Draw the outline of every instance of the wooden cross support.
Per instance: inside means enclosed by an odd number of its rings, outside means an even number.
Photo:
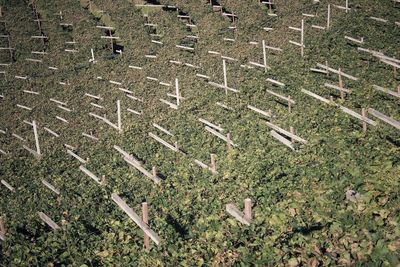
[[[149,246],[149,238],[154,241],[158,246],[161,240],[157,233],[154,232],[148,225],[148,207],[146,202],[142,203],[143,216],[142,220],[119,196],[115,193],[114,192],[111,196],[112,200],[134,221],[139,228],[143,230],[144,234],[144,244],[146,248],[146,250]]]
[[[237,220],[242,223],[249,226],[252,220],[252,204],[251,199],[248,198],[244,200],[244,207],[245,205],[244,213],[242,212],[238,209],[232,204],[227,204],[226,207],[226,211],[231,215]]]

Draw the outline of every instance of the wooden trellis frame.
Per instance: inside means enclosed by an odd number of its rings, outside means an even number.
[[[117,130],[121,133],[122,131],[122,126],[121,109],[121,105],[120,100],[117,100],[117,124],[115,124],[110,121],[106,118],[90,112],[89,115],[96,118],[101,120],[112,127],[113,128]]]
[[[248,198],[244,200],[244,212],[242,212],[238,209],[232,204],[231,203],[226,205],[226,211],[231,215],[237,220],[243,224],[248,225],[250,225],[252,220],[252,204],[251,199]]]
[[[181,100],[184,99],[181,95],[180,92],[179,86],[179,82],[177,78],[175,80],[175,95],[173,94],[168,93],[167,95],[176,99],[176,104],[175,104],[163,99],[160,99],[160,101],[168,105],[172,108],[174,109],[178,109]],[[166,85],[165,83],[161,83],[159,84]],[[168,85],[169,87],[169,84]]]
[[[217,170],[216,159],[216,155],[214,154],[210,154],[211,161],[210,166],[204,163],[199,160],[195,159],[194,162],[199,166],[204,169],[210,170],[212,174],[216,174],[218,173]]]
[[[114,192],[111,196],[112,200],[129,216],[144,233],[144,243],[146,250],[149,246],[149,242],[148,238],[150,238],[158,245],[160,244],[161,240],[157,233],[154,232],[148,225],[148,207],[146,202],[142,203],[143,209],[143,219],[140,218],[133,210],[133,209],[128,206],[125,201],[124,201],[115,193]]]
[[[302,92],[312,97],[325,103],[329,105],[333,105],[340,108],[343,112],[354,117],[358,119],[362,122],[363,126],[363,131],[366,132],[367,130],[367,124],[371,125],[372,126],[376,126],[377,124],[376,122],[372,120],[367,117],[367,111],[370,112],[364,108],[362,109],[361,114],[358,113],[345,107],[335,103],[332,99],[329,100],[314,93],[304,89],[301,89]]]
[[[231,88],[228,86],[227,75],[226,65],[226,61],[227,60],[223,59],[223,68],[224,82],[223,84],[219,84],[214,82],[209,81],[208,83],[213,86],[219,88],[224,89],[227,96],[229,90],[233,92],[238,93],[239,91],[233,88]]]
[[[301,56],[304,57],[304,47],[305,49],[304,40],[304,19],[302,19],[301,22],[301,26],[300,28],[294,27],[289,26],[289,29],[297,31],[299,31],[301,35],[300,34],[301,39],[300,43],[290,40],[289,39],[289,43],[294,44],[292,45],[300,46],[301,50]]]
[[[25,145],[23,145],[23,148],[27,150],[27,151],[31,153],[38,159],[40,159],[42,155],[41,152],[39,143],[39,139],[37,127],[36,121],[31,122],[33,123],[26,122],[33,127],[34,136],[35,140],[36,150],[34,150],[30,148]]]

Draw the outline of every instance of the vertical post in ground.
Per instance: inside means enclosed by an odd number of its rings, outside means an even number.
[[[143,222],[147,224],[148,224],[148,206],[146,202],[143,202],[142,205],[142,214]],[[148,249],[149,247],[149,237],[144,231],[144,245],[145,249]]]
[[[244,214],[246,219],[250,221],[252,218],[252,204],[251,199],[247,198],[244,201],[244,207],[245,205]]]

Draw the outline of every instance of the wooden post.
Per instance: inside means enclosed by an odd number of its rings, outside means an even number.
[[[348,0],[346,0],[346,13],[348,13],[349,7],[348,9],[349,5]]]
[[[152,172],[153,178],[156,177],[157,177],[156,167],[154,165],[152,168]]]
[[[288,99],[288,112],[291,113],[291,97],[289,94]]]
[[[92,64],[96,63],[94,55],[94,51],[95,50],[91,49],[91,54],[92,58],[88,61],[90,62],[94,63]]]
[[[326,76],[329,76],[330,75],[328,61],[325,61],[326,69]]]
[[[232,149],[231,140],[231,133],[229,133],[231,132],[227,133],[227,142],[228,150],[231,150]]]
[[[119,132],[122,132],[122,128],[121,113],[121,109],[120,100],[117,100],[117,115],[118,119],[117,126],[119,130]]]
[[[142,214],[143,222],[148,225],[148,206],[146,202],[143,202],[142,205]],[[144,231],[144,245],[145,249],[148,249],[149,247],[149,237]]]
[[[263,52],[263,61],[265,69],[265,72],[267,72],[267,64],[266,53],[266,49],[265,40],[262,40]]]
[[[331,14],[331,6],[332,5],[328,4],[328,8],[327,23],[327,28],[329,31],[330,26]]]
[[[39,140],[37,128],[36,121],[33,121],[32,124],[34,132],[34,136],[36,145],[36,151],[38,155],[41,155],[41,152],[39,144]]]
[[[211,156],[211,169],[212,173],[216,173],[217,172],[216,159],[216,155],[214,154],[209,155]]]
[[[224,58],[223,60],[223,68],[224,80],[225,92],[226,94],[228,93],[227,86],[228,88],[227,81],[226,66],[226,62]]]
[[[251,199],[247,198],[244,201],[244,207],[245,205],[244,214],[246,219],[250,221],[252,220],[252,204]]]
[[[179,85],[177,77],[175,80],[176,90],[177,106],[179,106],[180,102],[180,98]]]
[[[111,51],[113,54],[113,45],[114,39],[113,41],[111,29],[109,29],[109,33],[111,45]]]
[[[367,115],[367,112],[365,108],[362,108],[362,115],[363,119],[365,119]],[[367,124],[364,120],[362,121],[363,127],[363,131],[366,132],[367,130]]]
[[[343,82],[341,68],[338,69],[339,81],[339,87],[343,89]],[[344,100],[344,91],[342,90],[340,90],[340,95],[342,100]]]
[[[304,18],[301,23],[301,56],[304,57]]]
[[[291,125],[290,129],[290,133],[293,135],[295,135],[294,129]],[[291,138],[291,142],[294,143],[294,140],[292,136]]]
[[[13,58],[13,50],[14,49],[9,49],[10,55],[10,60],[14,59]],[[10,36],[7,37],[8,41],[8,44],[9,48],[11,48],[11,43]]]

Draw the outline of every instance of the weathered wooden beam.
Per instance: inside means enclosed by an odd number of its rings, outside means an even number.
[[[214,129],[207,126],[205,126],[205,129],[209,132],[226,142],[228,143],[228,145],[235,147],[237,147],[237,145],[233,143],[233,141],[232,140],[228,140],[228,137],[215,130]]]
[[[177,146],[177,144],[173,145],[170,144],[162,139],[156,135],[150,132],[149,135],[151,137],[168,148],[175,152],[181,152]]]
[[[83,166],[81,165],[79,168],[81,171],[98,183],[98,184],[103,185],[105,184],[105,178],[104,174],[103,177],[101,179],[99,178]]]
[[[42,179],[42,184],[53,192],[58,195],[60,195],[60,191],[57,189],[52,185],[48,182],[46,180]]]
[[[219,126],[212,123],[204,119],[200,118],[198,120],[204,124],[219,131],[219,132],[223,132],[224,130],[221,126],[220,128],[220,124]]]
[[[15,192],[14,186],[13,188],[9,183],[8,184],[5,180],[1,180],[1,184],[3,184],[6,188],[12,192]]]
[[[395,120],[394,119],[389,117],[382,113],[372,108],[368,108],[368,113],[383,121],[399,130],[400,130],[400,122]]]
[[[87,163],[87,160],[85,160],[79,156],[71,150],[67,149],[67,153],[79,161],[80,163],[85,164]]]
[[[127,157],[124,157],[124,160],[129,164],[135,168],[147,177],[151,179],[155,184],[158,184],[162,181],[161,180],[156,174],[157,173],[151,173],[144,168],[138,161],[131,156]],[[152,169],[155,170],[155,168]]]
[[[155,123],[153,123],[153,126],[166,134],[172,136],[174,136],[172,133],[159,125]]]
[[[272,116],[271,112],[272,114],[271,110],[265,111],[262,110],[253,106],[249,105],[247,107],[251,110],[256,112],[262,115],[267,117],[271,117]]]
[[[265,122],[267,126],[268,126],[277,132],[291,138],[293,138],[293,140],[306,144],[307,144],[307,141],[304,139],[292,133],[281,128],[280,127],[273,124],[269,122]]]
[[[393,91],[382,87],[377,85],[373,85],[373,88],[377,90],[388,94],[392,96],[394,96],[400,98],[400,87],[398,88],[399,90],[398,92]]]
[[[292,150],[294,151],[295,150],[293,146],[293,143],[289,140],[284,137],[275,131],[274,130],[270,130],[272,131],[270,132],[273,137],[288,147]]]

